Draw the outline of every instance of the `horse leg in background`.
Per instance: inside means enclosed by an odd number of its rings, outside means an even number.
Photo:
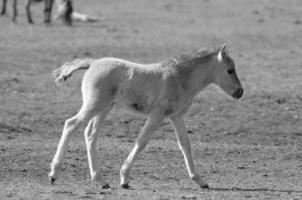
[[[31,12],[30,8],[32,3],[32,0],[28,0],[27,3],[26,8],[27,20],[28,18],[28,23],[33,24],[34,23],[32,19]]]
[[[13,3],[13,19],[12,17],[13,22],[17,23],[16,22],[16,21],[18,14],[17,4],[17,0],[14,0]]]
[[[5,15],[6,13],[6,8],[7,0],[3,0],[2,9],[1,11],[1,15]]]
[[[98,166],[97,157],[96,152],[97,154],[96,145],[100,128],[107,115],[111,108],[110,106],[109,108],[103,111],[98,115],[91,119],[85,130],[85,140],[87,149],[88,161],[90,171],[91,179],[97,183],[100,184],[100,188],[105,189],[110,188],[109,184],[104,180],[99,170],[97,170]]]
[[[190,143],[186,130],[183,118],[179,117],[171,117],[170,120],[174,127],[176,136],[177,138],[178,144],[183,154],[188,171],[190,178],[194,181],[202,188],[209,188],[208,184],[202,180],[200,175],[196,172],[192,156],[191,147]]]
[[[53,0],[45,0],[44,16],[44,23],[48,24],[51,23],[51,15],[53,4]]]
[[[72,21],[73,5],[72,0],[67,0],[66,5],[66,10],[64,16],[64,20],[65,24],[69,25],[70,26],[72,25]]]
[[[145,124],[140,134],[136,140],[136,143],[134,147],[125,162],[124,162],[120,171],[120,175],[121,183],[120,181],[121,186],[125,189],[129,189],[129,183],[130,179],[129,176],[131,168],[132,167],[134,162],[137,158],[139,154],[144,148],[145,147],[158,126],[162,121],[164,119],[164,115],[163,110],[165,109],[156,109],[158,110],[154,110],[151,114],[150,113]]]

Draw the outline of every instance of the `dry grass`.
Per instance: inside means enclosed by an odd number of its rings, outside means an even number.
[[[104,16],[107,20],[94,24],[76,24],[71,29],[56,22],[50,27],[46,27],[42,24],[41,5],[34,7],[36,25],[31,26],[27,24],[23,10],[21,10],[18,25],[11,23],[10,19],[4,17],[0,18],[0,94],[0,199],[178,199],[299,199],[302,195],[302,151],[302,61],[301,57],[302,53],[302,3],[298,0],[281,1],[269,0],[258,2],[244,0],[220,1],[206,0],[202,1],[158,0],[109,1],[75,0],[75,6],[84,12]],[[216,87],[211,86],[198,96],[186,119],[193,144],[194,156],[198,167],[213,189],[208,191],[200,190],[188,177],[182,157],[178,149],[171,126],[167,123],[162,124],[156,135],[135,165],[132,172],[132,185],[135,190],[123,190],[119,188],[119,169],[131,148],[140,128],[145,121],[142,117],[129,114],[120,110],[114,110],[107,119],[99,143],[100,168],[114,189],[107,191],[101,191],[90,181],[82,132],[78,134],[73,141],[64,163],[65,170],[55,186],[49,186],[47,178],[49,164],[55,151],[64,120],[76,113],[81,103],[79,86],[82,74],[78,73],[63,87],[58,89],[53,82],[51,72],[59,65],[74,58],[90,56],[95,57],[113,56],[146,63],[159,61],[180,53],[206,46],[218,46],[225,42],[229,45],[231,53],[237,65],[237,70],[246,91],[242,100],[238,101],[233,100]]]

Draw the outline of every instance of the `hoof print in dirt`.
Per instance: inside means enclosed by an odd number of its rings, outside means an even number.
[[[209,189],[210,188],[208,184],[201,186],[202,189]]]
[[[130,188],[129,184],[123,184],[120,186],[124,189],[130,189]]]
[[[49,177],[50,183],[51,185],[55,185],[54,184],[56,180],[55,178],[51,177]]]
[[[111,188],[109,184],[108,184],[101,186],[101,189],[110,189]]]

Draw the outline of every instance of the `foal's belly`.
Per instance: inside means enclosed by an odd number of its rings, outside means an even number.
[[[134,92],[132,89],[122,90],[121,90],[114,100],[115,104],[116,104],[120,107],[127,110],[138,113],[148,114],[157,106],[156,97],[151,96],[142,91],[141,92],[135,91]]]
[[[184,114],[192,104],[192,98],[172,98],[168,96],[164,95],[160,95],[160,91],[156,92],[157,96],[148,94],[148,92],[144,91],[134,91],[129,89],[129,90],[120,91],[117,97],[114,102],[119,107],[135,113],[148,114],[154,110],[160,108],[163,112],[166,117],[180,114]]]
[[[184,107],[188,107],[188,102],[191,102],[191,98],[184,94],[178,82],[173,79],[163,79],[161,74],[140,74],[135,72],[131,78],[127,78],[119,84],[117,92],[114,98],[114,103],[120,107],[129,110],[133,112],[147,114],[151,113],[155,109],[161,108],[166,116],[170,116],[184,109]]]

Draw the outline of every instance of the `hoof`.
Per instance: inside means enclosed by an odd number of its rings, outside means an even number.
[[[54,182],[57,180],[55,178],[51,177],[49,177],[50,183],[52,185],[54,185]]]
[[[130,189],[130,188],[129,184],[123,184],[120,186],[124,189]]]
[[[107,184],[99,187],[102,189],[110,189],[111,188],[109,184]]]
[[[210,188],[208,184],[206,184],[200,187],[203,189],[209,189]]]

